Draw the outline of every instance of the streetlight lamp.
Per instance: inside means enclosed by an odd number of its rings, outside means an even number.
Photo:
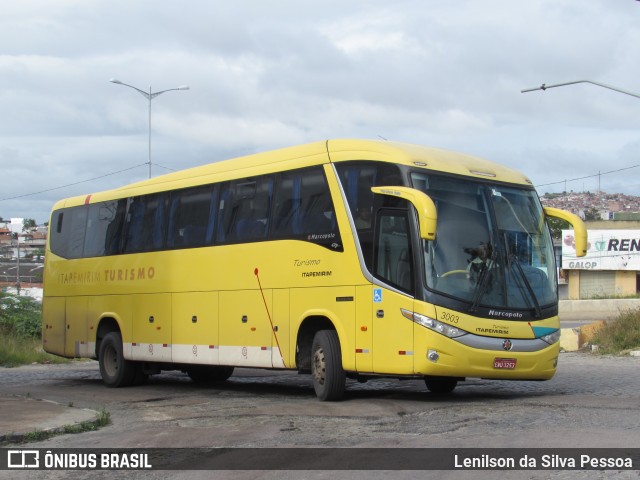
[[[560,87],[570,85],[581,83],[588,83],[615,91],[638,98],[640,98],[640,94],[630,92],[614,87],[604,84],[589,80],[580,80],[558,84],[550,85],[542,84],[540,87],[522,90],[521,89],[521,93],[524,93],[541,90],[543,91],[550,88]]]
[[[189,90],[190,86],[184,85],[178,87],[155,92],[152,92],[151,86],[149,86],[149,91],[147,92],[136,87],[122,82],[112,77],[108,82],[129,87],[135,90],[142,95],[148,100],[148,162],[149,178],[151,178],[151,164],[152,166],[151,157],[151,103],[154,98],[166,92],[181,90]]]

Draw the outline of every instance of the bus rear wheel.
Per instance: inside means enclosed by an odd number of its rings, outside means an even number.
[[[454,390],[457,385],[458,381],[456,378],[446,377],[425,377],[425,383],[428,389],[431,393],[438,394],[446,394],[450,393]]]
[[[336,332],[332,330],[321,330],[316,333],[312,345],[312,350],[311,367],[314,389],[319,400],[324,401],[331,401],[340,400],[344,394],[346,380],[346,376],[342,366],[342,360],[339,340]]]
[[[137,365],[135,363],[125,359],[123,353],[123,347],[121,335],[117,332],[109,332],[101,341],[99,352],[99,362],[100,372],[104,383],[109,387],[121,387],[130,386],[136,378]]]

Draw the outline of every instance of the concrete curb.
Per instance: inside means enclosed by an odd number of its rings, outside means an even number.
[[[602,320],[578,327],[572,328],[565,328],[561,329],[560,348],[565,351],[577,351],[584,345],[590,343],[595,334],[606,324],[606,321]]]
[[[100,422],[100,413],[94,410],[66,406],[50,400],[35,399],[25,396],[0,394],[0,402],[2,406],[3,420],[2,432],[0,432],[0,444],[7,443],[21,443],[31,440],[38,440],[38,435],[43,434],[43,436],[65,433],[74,433],[74,429],[98,427]]]
[[[585,300],[559,300],[559,314],[561,318],[565,315],[582,315],[587,314],[594,315],[599,315],[603,320],[617,315],[622,311],[640,308],[640,299],[634,298],[630,299],[607,299]]]

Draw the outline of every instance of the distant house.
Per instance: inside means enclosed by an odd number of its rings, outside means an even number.
[[[10,260],[17,258],[19,252],[20,258],[32,258],[36,260],[41,260],[44,254],[46,245],[47,233],[46,227],[39,227],[25,233],[19,232],[15,232],[15,228],[10,228],[12,225],[0,224],[0,259]]]
[[[9,245],[11,244],[12,240],[12,234],[11,230],[6,227],[7,226],[3,227],[0,226],[0,246]]]

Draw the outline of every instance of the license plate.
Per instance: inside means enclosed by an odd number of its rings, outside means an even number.
[[[516,359],[514,358],[495,358],[494,360],[493,367],[496,369],[515,369],[516,365]]]

